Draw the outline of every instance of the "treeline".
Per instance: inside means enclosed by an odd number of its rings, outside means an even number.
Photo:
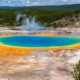
[[[15,21],[16,16],[15,11],[10,11],[12,10],[9,11],[5,10],[1,10],[0,13],[0,25],[3,26],[14,26],[12,25],[16,22]]]
[[[46,26],[49,27],[49,26],[58,27],[58,25],[54,22],[56,21],[66,17],[71,17],[75,14],[78,16],[80,12],[80,10],[77,9],[73,10],[35,10],[29,9],[31,10],[27,9],[24,9],[26,8],[22,9],[18,8],[20,9],[0,9],[0,25],[3,26],[13,26],[11,27],[16,26],[18,26],[16,22],[16,17],[18,14],[19,13],[24,14],[31,20],[32,17],[35,17],[36,22],[38,22],[38,23]],[[62,26],[60,23],[58,24]],[[23,20],[22,18],[21,20]]]
[[[56,11],[50,11],[45,10],[41,11],[38,11],[36,14],[35,12],[37,21],[41,22],[43,25],[45,23],[46,26],[53,26],[57,27],[57,24],[54,22],[63,18],[70,17],[70,19],[73,15],[77,15],[78,16],[80,12],[80,10],[70,10],[58,11],[60,10]],[[61,25],[60,22],[59,25]]]

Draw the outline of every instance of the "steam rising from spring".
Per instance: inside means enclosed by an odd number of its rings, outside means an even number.
[[[23,18],[22,23],[22,25],[18,27],[22,30],[41,30],[45,27],[39,25],[35,20],[35,17],[29,17],[31,18],[26,17],[26,15],[25,14],[21,14],[19,13],[16,18],[16,21],[18,24],[21,17]]]

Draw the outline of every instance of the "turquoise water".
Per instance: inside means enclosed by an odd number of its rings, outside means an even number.
[[[0,42],[3,44],[13,46],[27,47],[34,47],[32,48],[37,47],[47,47],[45,48],[50,47],[63,46],[67,46],[75,44],[80,43],[80,38],[70,37],[56,37],[42,36],[7,36],[9,37],[4,37],[0,38]]]

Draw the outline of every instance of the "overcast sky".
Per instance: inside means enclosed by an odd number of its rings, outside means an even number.
[[[31,6],[44,5],[57,5],[70,4],[79,4],[80,2],[80,0],[0,0],[0,6]]]

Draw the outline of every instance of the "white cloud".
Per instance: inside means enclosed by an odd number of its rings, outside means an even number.
[[[33,1],[32,5],[40,5],[40,2],[36,2],[38,1],[34,2]]]
[[[63,0],[63,2],[67,2],[67,0]]]
[[[29,4],[30,2],[30,0],[27,0],[26,3]]]
[[[33,4],[30,5],[41,5],[41,1],[39,0],[37,0],[31,3]]]
[[[8,3],[11,3],[11,0],[8,0]]]
[[[18,6],[24,6],[29,5],[27,6],[36,5],[54,5],[67,4],[76,4],[80,3],[80,0],[0,0],[0,6],[5,6],[5,5],[9,6],[7,5]]]

